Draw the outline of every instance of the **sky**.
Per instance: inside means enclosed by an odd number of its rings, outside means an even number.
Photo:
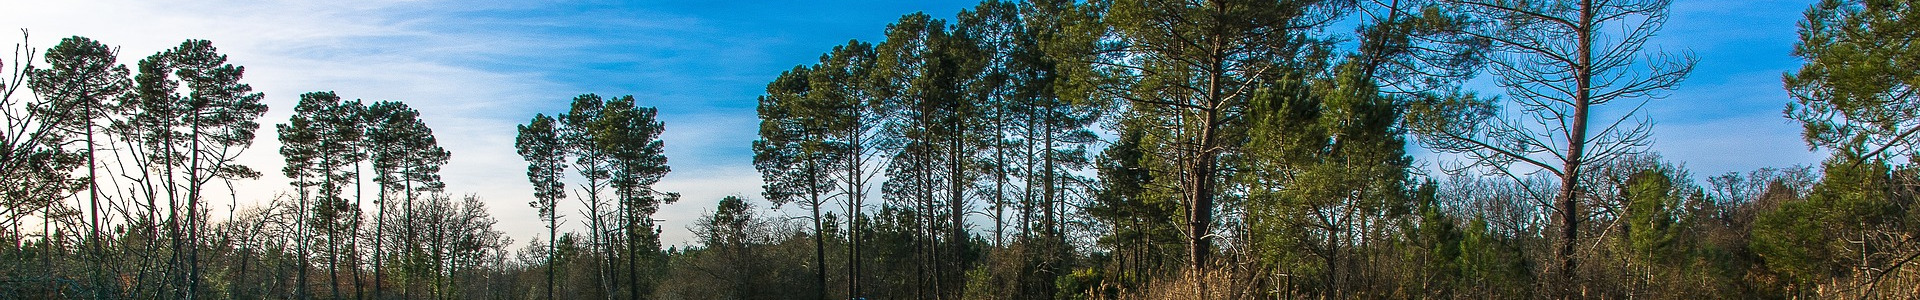
[[[586,93],[635,96],[642,105],[659,107],[671,172],[655,187],[684,194],[680,202],[663,206],[655,218],[661,219],[666,245],[695,244],[688,227],[723,196],[735,195],[759,200],[760,177],[751,165],[750,142],[756,138],[755,98],[780,71],[816,61],[819,55],[851,39],[878,42],[887,24],[915,11],[947,19],[978,1],[614,1],[610,0],[502,1],[87,0],[0,0],[0,29],[28,29],[30,45],[44,49],[71,35],[85,36],[120,48],[121,62],[129,64],[188,39],[209,39],[233,64],[246,67],[244,82],[265,94],[269,112],[259,120],[263,131],[240,162],[266,174],[261,179],[236,182],[242,206],[289,190],[271,125],[285,122],[300,93],[331,90],[348,99],[403,101],[416,108],[453,156],[442,172],[450,193],[479,195],[499,222],[495,227],[520,242],[545,233],[533,210],[523,162],[513,149],[515,127],[538,113],[562,113],[573,96]],[[1812,0],[1684,0],[1673,3],[1671,19],[1648,48],[1700,58],[1692,75],[1665,98],[1650,101],[1645,112],[1656,121],[1653,150],[1692,169],[1697,176],[1818,162],[1824,154],[1810,151],[1799,138],[1799,126],[1781,116],[1788,99],[1779,77],[1802,63],[1789,53],[1796,38],[1795,25]],[[18,32],[0,32],[0,41],[20,42]],[[575,202],[561,211],[574,216]],[[1422,160],[1446,159],[1422,153]]]

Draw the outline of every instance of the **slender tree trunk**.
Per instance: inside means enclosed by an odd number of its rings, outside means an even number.
[[[1005,142],[1008,132],[1006,125],[1005,109],[996,109],[994,131],[994,152],[993,173],[995,177],[994,194],[992,198],[994,226],[994,247],[1005,247],[1006,243],[1004,239],[1005,219],[1004,215],[1006,202],[1005,187],[1009,179],[1007,175],[1007,159],[1005,153],[1008,149]]]
[[[234,278],[250,278],[247,274],[251,261],[249,257],[253,250],[251,233],[248,241],[242,249],[240,249],[238,258],[239,266],[235,274]],[[229,285],[229,295],[233,298],[252,298],[247,293],[243,293],[242,286],[245,282],[235,282]],[[258,230],[257,226],[254,231]]]
[[[212,176],[207,176],[201,162],[202,140],[200,130],[197,126],[192,131],[188,174],[187,201],[187,240],[182,244],[187,247],[187,256],[188,272],[186,278],[186,294],[188,299],[197,298],[199,292],[200,266],[198,261],[199,247],[199,205],[201,201],[200,193],[205,180],[210,180]],[[189,127],[198,125],[199,113],[190,114],[197,120],[189,123]]]
[[[615,244],[618,238],[613,235],[611,230],[606,227],[612,224],[606,223],[598,213],[594,212],[594,226],[601,239],[600,245],[603,250],[601,254],[605,257],[601,272],[600,284],[604,291],[603,297],[610,300],[615,298],[617,289],[614,286],[618,276],[617,271],[618,267],[615,258],[616,253]],[[594,206],[596,211],[599,206],[598,200],[594,200]],[[607,213],[611,215],[612,211]]]
[[[1042,145],[1039,157],[1042,162],[1042,193],[1043,215],[1045,219],[1043,231],[1049,242],[1060,237],[1059,224],[1056,220],[1058,216],[1055,207],[1058,200],[1056,196],[1057,182],[1058,175],[1055,169],[1054,146],[1054,138],[1055,134],[1053,126],[1056,121],[1053,117],[1053,105],[1048,105],[1042,123]]]
[[[1587,125],[1591,97],[1593,30],[1592,19],[1594,15],[1592,0],[1583,0],[1580,9],[1580,28],[1574,29],[1580,34],[1577,47],[1580,63],[1575,69],[1576,94],[1574,99],[1573,118],[1568,134],[1568,150],[1561,178],[1561,190],[1558,196],[1561,223],[1560,244],[1554,256],[1559,260],[1559,273],[1562,286],[1561,298],[1573,298],[1584,289],[1577,277],[1577,264],[1575,249],[1580,223],[1578,200],[1580,193],[1578,181],[1583,165]]]
[[[376,204],[378,210],[375,223],[373,266],[374,272],[373,287],[375,299],[383,299],[384,295],[384,254],[384,234],[386,227],[386,216],[390,198],[389,183],[380,183]],[[386,177],[393,176],[390,174],[381,174]]]
[[[1033,237],[1033,207],[1036,201],[1035,196],[1037,190],[1039,190],[1036,170],[1036,159],[1040,153],[1036,150],[1034,138],[1037,134],[1037,121],[1039,117],[1030,113],[1027,119],[1026,133],[1024,142],[1026,158],[1022,164],[1025,177],[1023,181],[1024,188],[1021,197],[1019,212],[1020,223],[1017,229],[1020,240],[1027,240]]]
[[[812,217],[815,234],[814,240],[815,250],[814,261],[816,269],[816,299],[826,299],[826,281],[827,267],[824,260],[825,239],[821,208],[822,203],[818,192],[810,185],[808,188],[810,192],[810,202],[812,206]]]
[[[547,259],[546,298],[550,300],[554,299],[555,289],[555,277],[556,273],[555,262],[555,255],[557,247],[557,211],[548,215],[548,221],[549,237]],[[547,210],[554,210],[551,206]]]
[[[849,229],[848,298],[858,298],[863,296],[860,288],[861,278],[862,248],[861,224],[864,195],[864,167],[865,145],[862,137],[864,133],[861,125],[855,125],[848,129],[849,143],[850,147],[847,151],[847,187],[846,191],[850,224]],[[853,108],[853,119],[858,123],[864,120],[859,112],[860,108]]]
[[[329,242],[328,265],[328,272],[330,288],[330,298],[339,299],[341,293],[339,280],[340,280],[338,271],[340,252],[339,248],[340,240],[337,225],[330,222],[329,227],[334,227],[328,229]]]
[[[1213,206],[1214,168],[1217,152],[1212,150],[1215,145],[1215,129],[1211,125],[1216,118],[1214,111],[1210,110],[1203,113],[1206,126],[1201,129],[1198,147],[1195,152],[1196,157],[1188,163],[1189,189],[1186,194],[1189,199],[1188,208],[1189,241],[1187,251],[1191,259],[1189,267],[1195,271],[1205,271],[1211,248],[1210,227],[1213,221],[1212,210]]]
[[[402,252],[406,253],[417,254],[418,244],[416,239],[417,233],[414,229],[416,220],[412,204],[417,196],[410,182],[406,182],[403,188],[406,190],[407,195],[403,200],[403,217],[406,221],[402,222],[404,224]],[[407,282],[402,285],[402,298],[412,299],[411,289],[417,276],[405,276]],[[403,270],[408,269],[403,266]]]
[[[355,163],[355,202],[351,221],[352,226],[349,239],[349,259],[351,267],[352,282],[355,299],[362,299],[364,293],[363,286],[361,282],[362,274],[361,268],[359,268],[361,259],[359,253],[358,243],[361,238],[359,234],[362,226],[361,210],[363,206],[363,183],[361,176],[362,167],[360,163]]]
[[[88,119],[85,124],[88,166],[89,214],[90,240],[89,244],[90,256],[94,264],[90,266],[93,284],[97,286],[107,286],[105,275],[108,268],[106,250],[107,242],[101,231],[102,222],[99,209],[101,195],[100,191],[97,154],[94,128],[96,127],[92,118],[96,113],[98,104],[90,101],[86,105]],[[106,298],[106,289],[98,289],[93,295],[97,298]]]
[[[640,237],[637,231],[640,223],[636,218],[639,217],[634,212],[635,208],[630,205],[627,208],[628,222],[627,231],[628,235],[627,250],[628,262],[629,300],[637,300],[641,298],[639,276],[640,276],[638,251]]]
[[[311,235],[309,231],[309,222],[308,201],[309,197],[307,184],[303,170],[296,180],[303,184],[299,189],[299,204],[297,209],[296,226],[298,233],[298,271],[296,289],[296,298],[301,299],[310,299],[307,290],[309,283],[308,270],[310,253]]]
[[[165,186],[169,205],[166,222],[167,234],[171,248],[168,252],[169,259],[168,266],[164,272],[165,282],[160,286],[164,287],[171,286],[177,289],[184,279],[180,271],[183,250],[181,229],[178,223],[180,218],[179,209],[179,187],[178,180],[175,175],[178,162],[177,152],[173,151],[171,127],[168,127],[166,161]]]
[[[954,136],[949,137],[948,172],[948,221],[951,228],[947,228],[950,234],[947,242],[950,253],[941,257],[947,259],[947,266],[952,267],[951,271],[938,273],[947,278],[941,282],[941,287],[946,288],[947,283],[963,281],[963,257],[967,235],[965,224],[965,201],[964,197],[967,183],[965,158],[968,154],[964,147],[964,141],[967,137],[964,122],[960,120],[952,120],[950,127]]]
[[[43,264],[43,269],[47,277],[57,277],[53,274],[55,269],[54,265],[54,257],[59,255],[61,251],[56,251],[55,247],[57,243],[55,233],[50,226],[54,207],[53,205],[48,205],[42,209],[42,246],[41,253]],[[55,283],[49,281],[47,288],[50,290],[59,290]]]

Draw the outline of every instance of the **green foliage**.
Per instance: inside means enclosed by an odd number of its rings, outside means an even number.
[[[1687,227],[1683,222],[1686,215],[1681,206],[1690,191],[1681,190],[1673,184],[1674,179],[1668,175],[1668,171],[1660,169],[1648,169],[1632,175],[1626,182],[1624,195],[1627,200],[1626,221],[1625,227],[1628,234],[1628,242],[1634,253],[1647,263],[1658,265],[1671,264],[1680,253],[1677,243],[1681,233],[1680,229]]]
[[[1869,233],[1899,223],[1904,217],[1900,199],[1889,194],[1889,166],[1876,160],[1861,161],[1862,157],[1849,153],[1842,153],[1829,159],[1825,165],[1824,176],[1803,201],[1785,203],[1777,210],[1761,214],[1753,229],[1753,248],[1769,268],[1782,274],[1801,290],[1833,278],[1848,275],[1846,269],[1860,264],[1871,254],[1862,249]]]
[[[1091,32],[1096,38],[1081,66],[1069,67],[1066,94],[1097,99],[1124,99],[1129,121],[1152,129],[1141,139],[1142,148],[1156,156],[1143,165],[1157,175],[1153,193],[1176,196],[1183,208],[1181,212],[1189,269],[1200,272],[1209,266],[1221,202],[1228,202],[1234,196],[1222,193],[1235,188],[1227,182],[1228,157],[1241,150],[1250,126],[1250,103],[1272,84],[1283,84],[1294,75],[1322,68],[1326,55],[1320,41],[1308,38],[1309,30],[1325,24],[1319,20],[1338,18],[1337,10],[1319,11],[1334,4],[1326,1],[1147,1],[1101,2],[1100,27]],[[1058,44],[1068,47],[1087,44],[1070,42]]]
[[[1887,150],[1913,146],[1913,132],[1920,130],[1920,97],[1911,92],[1920,85],[1920,52],[1916,52],[1913,43],[1886,41],[1909,41],[1920,37],[1919,9],[1907,1],[1875,0],[1821,0],[1806,11],[1806,20],[1800,23],[1800,38],[1792,54],[1807,60],[1800,70],[1783,76],[1784,86],[1796,100],[1785,108],[1788,117],[1804,124],[1804,137],[1809,146],[1837,151],[1859,151],[1867,159],[1876,159]]]
[[[564,182],[559,181],[565,169],[564,159],[565,149],[557,132],[555,120],[542,114],[538,114],[528,124],[520,125],[516,143],[519,154],[529,161],[527,175],[534,188],[535,202],[529,203],[539,211],[541,217],[550,219],[557,215],[554,206],[559,199],[565,198]]]
[[[117,64],[115,54],[105,45],[87,38],[75,36],[63,40],[45,53],[46,68],[33,67],[30,61],[16,61],[10,77],[0,83],[0,91],[5,93],[0,102],[5,118],[0,125],[0,221],[17,222],[24,216],[37,212],[53,217],[65,213],[61,197],[71,192],[82,190],[97,191],[91,184],[97,174],[91,171],[101,165],[95,159],[95,148],[104,147],[95,141],[95,133],[102,120],[116,113],[113,101],[130,89],[127,67]],[[97,192],[87,207],[93,210],[91,217],[97,220],[101,210]],[[28,88],[28,97],[12,98],[23,87]],[[86,166],[90,171],[77,174],[73,171]],[[32,56],[29,48],[25,55]]]
[[[372,104],[365,111],[368,124],[365,135],[368,155],[372,168],[376,171],[375,181],[388,191],[405,191],[407,197],[415,197],[415,193],[441,191],[445,187],[439,176],[440,167],[446,164],[452,154],[440,146],[430,127],[418,117],[421,113],[401,102],[393,101],[380,101]]]
[[[1177,250],[1182,241],[1176,226],[1178,203],[1167,197],[1156,197],[1146,192],[1154,176],[1143,164],[1148,157],[1141,147],[1141,140],[1145,135],[1143,127],[1123,124],[1116,141],[1105,149],[1098,159],[1097,169],[1102,186],[1086,213],[1099,223],[1113,225],[1112,231],[1098,239],[1098,245],[1112,249],[1110,263],[1113,270],[1107,273],[1115,278],[1109,283],[1130,287],[1137,287],[1153,276],[1165,273],[1178,262]]]
[[[1404,260],[1423,263],[1413,275],[1418,286],[1426,292],[1426,296],[1443,298],[1452,296],[1455,291],[1461,287],[1457,285],[1463,275],[1462,262],[1463,251],[1462,244],[1465,234],[1458,224],[1456,218],[1443,211],[1437,193],[1438,185],[1430,180],[1418,186],[1413,193],[1412,200],[1416,206],[1412,212],[1418,222],[1405,222],[1402,229],[1409,236],[1405,238],[1412,246]]]
[[[132,86],[128,68],[118,63],[115,51],[104,44],[85,37],[75,36],[64,39],[45,53],[48,68],[27,70],[30,86],[43,100],[29,109],[38,110],[38,115],[46,126],[57,128],[62,136],[91,140],[95,128],[102,124],[97,122],[119,111],[113,106],[116,99],[128,92]],[[91,154],[90,149],[80,150]]]
[[[1400,116],[1393,99],[1379,93],[1364,74],[1366,70],[1359,59],[1340,66],[1333,78],[1303,78],[1306,74],[1296,75],[1292,81],[1278,81],[1254,99],[1249,113],[1254,127],[1250,130],[1244,179],[1251,190],[1248,200],[1248,219],[1260,245],[1281,273],[1315,279],[1318,285],[1305,285],[1308,280],[1294,281],[1309,290],[1336,296],[1342,291],[1359,289],[1346,284],[1366,280],[1362,270],[1350,267],[1366,261],[1367,249],[1383,245],[1374,226],[1383,227],[1404,216],[1412,207],[1404,185],[1411,160],[1404,152],[1404,143],[1396,126]]]
[[[1468,298],[1515,298],[1521,295],[1527,295],[1535,280],[1531,271],[1532,263],[1523,256],[1524,251],[1500,232],[1492,230],[1484,219],[1474,218],[1463,229],[1464,234],[1460,242],[1461,253],[1458,264],[1461,272],[1460,283],[1463,290],[1460,294]]]
[[[825,298],[826,286],[825,245],[826,225],[821,214],[835,186],[831,177],[834,173],[834,164],[840,162],[829,134],[832,111],[821,110],[818,99],[809,95],[809,70],[804,67],[796,67],[784,73],[767,87],[767,95],[759,98],[758,112],[761,120],[760,139],[753,142],[755,168],[760,171],[764,184],[762,194],[777,207],[789,203],[796,203],[811,211],[816,246],[813,267],[816,271],[815,296]]]

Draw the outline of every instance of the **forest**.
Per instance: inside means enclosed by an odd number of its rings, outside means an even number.
[[[682,194],[654,187],[670,172],[657,105],[633,96],[579,94],[564,111],[534,112],[512,131],[525,169],[488,175],[527,179],[537,215],[494,215],[486,195],[461,193],[441,179],[441,169],[452,157],[416,109],[401,101],[362,101],[324,90],[300,94],[287,120],[261,120],[268,108],[237,67],[208,40],[191,40],[132,62],[109,43],[75,35],[43,50],[22,41],[0,71],[0,299],[1431,299],[1806,298],[1911,299],[1920,296],[1920,94],[1920,6],[1897,0],[1821,0],[1806,9],[1792,54],[1805,64],[1778,79],[1792,102],[1781,104],[1781,118],[1803,126],[1803,144],[1752,146],[1814,149],[1827,158],[1822,163],[1700,175],[1650,149],[1655,121],[1642,108],[1684,83],[1699,58],[1650,43],[1667,22],[1672,0],[1029,0],[987,0],[950,18],[914,12],[883,28],[884,40],[850,40],[769,79],[757,100],[758,134],[750,148],[762,188],[721,199],[690,228],[662,227],[654,216]],[[272,199],[242,199],[234,189],[275,170],[294,181]],[[500,219],[538,218],[543,234],[518,240],[496,227]],[[243,151],[277,151],[285,166],[276,170],[235,161]],[[698,240],[689,246],[664,246],[662,232],[690,229]],[[249,149],[267,137],[278,140],[278,149]]]

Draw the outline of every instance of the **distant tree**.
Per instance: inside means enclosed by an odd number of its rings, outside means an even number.
[[[827,281],[825,225],[822,213],[835,187],[831,179],[832,164],[838,161],[831,140],[827,139],[828,129],[823,119],[827,116],[808,94],[808,68],[797,67],[784,73],[767,87],[767,94],[759,98],[758,114],[762,120],[759,133],[760,139],[753,142],[754,166],[761,172],[764,183],[763,195],[777,207],[789,203],[796,203],[811,212],[815,249],[813,266],[816,270],[816,298],[826,299]]]
[[[294,180],[289,183],[296,189],[295,228],[298,262],[301,267],[295,285],[295,297],[303,299],[307,297],[307,260],[310,256],[308,250],[311,240],[309,233],[309,203],[312,199],[311,194],[323,174],[315,168],[320,164],[321,154],[322,126],[316,118],[319,114],[337,104],[338,97],[329,92],[314,92],[301,95],[292,115],[287,123],[276,124],[280,145],[279,154],[283,157],[285,165],[282,169],[283,175]]]
[[[883,132],[879,122],[889,114],[879,106],[872,74],[877,57],[872,45],[857,41],[849,41],[846,45],[835,46],[829,53],[824,54],[808,74],[808,98],[820,115],[815,118],[825,132],[823,136],[836,161],[826,164],[831,170],[830,178],[839,186],[849,223],[847,261],[848,297],[863,297],[865,251],[864,218],[869,188],[881,171],[875,169],[884,154],[879,146]]]
[[[695,231],[701,238],[708,249],[727,251],[741,251],[746,245],[753,243],[754,233],[752,227],[758,221],[755,217],[752,205],[741,198],[736,196],[729,196],[721,199],[712,213],[704,218]],[[737,282],[742,285],[750,282]]]
[[[1623,196],[1627,203],[1624,226],[1628,234],[1627,241],[1637,259],[1649,264],[1660,265],[1671,265],[1681,252],[1681,229],[1688,227],[1685,203],[1691,199],[1698,199],[1697,192],[1676,184],[1670,169],[1647,169],[1634,174],[1625,183]]]
[[[815,285],[815,268],[806,267],[814,260],[807,255],[814,250],[808,222],[802,218],[769,218],[757,212],[750,200],[737,196],[728,196],[721,199],[708,213],[704,213],[689,227],[700,246],[687,247],[671,253],[670,274],[661,283],[655,298],[684,299],[739,299],[746,300],[803,298],[812,296],[808,289]],[[834,224],[834,217],[829,214],[827,222]],[[838,228],[828,228],[827,232],[837,232]]]
[[[280,124],[281,152],[288,162],[283,171],[296,180],[292,183],[305,195],[307,187],[313,187],[311,204],[303,204],[307,212],[302,214],[307,227],[317,228],[323,236],[332,292],[339,295],[338,265],[344,251],[339,248],[355,237],[359,208],[345,199],[347,188],[359,189],[351,183],[360,176],[356,169],[350,169],[366,157],[362,142],[366,128],[364,123],[365,107],[358,101],[344,101],[332,92],[314,92],[304,94],[288,124]]]
[[[75,36],[64,39],[45,54],[49,68],[29,70],[32,88],[46,102],[36,107],[45,111],[41,115],[65,135],[75,136],[84,141],[78,152],[86,156],[86,177],[81,179],[86,185],[89,214],[89,239],[101,239],[101,219],[100,162],[96,154],[101,151],[97,131],[114,112],[113,102],[130,90],[132,84],[128,68],[117,63],[117,52],[102,43],[83,37]]]
[[[439,146],[433,132],[419,117],[419,112],[398,101],[379,101],[368,107],[365,112],[366,132],[364,136],[363,146],[375,172],[374,181],[379,184],[379,193],[376,202],[379,211],[375,221],[374,248],[374,298],[384,297],[385,262],[387,255],[385,248],[387,215],[388,208],[393,204],[389,200],[402,200],[402,209],[409,209],[412,202],[425,193],[444,191],[445,186],[438,173],[440,169],[450,158],[450,152]]]
[[[754,240],[759,233],[755,231],[756,220],[751,205],[743,199],[733,196],[729,196],[720,200],[712,213],[704,217],[694,228],[695,235],[701,238],[708,254],[718,257],[721,261],[727,263],[719,270],[709,270],[712,272],[726,275],[716,275],[735,299],[743,299],[754,296],[756,289],[754,285],[765,283],[752,280],[757,275],[772,266],[759,265],[749,256],[754,255],[748,247],[760,242]]]
[[[1098,244],[1112,248],[1118,273],[1125,275],[1119,284],[1130,287],[1144,286],[1149,275],[1167,271],[1171,260],[1178,259],[1177,250],[1184,244],[1176,224],[1179,205],[1172,197],[1151,193],[1148,185],[1155,181],[1154,176],[1143,164],[1148,155],[1142,148],[1145,127],[1133,122],[1122,121],[1113,144],[1107,146],[1097,160],[1100,188],[1087,211],[1088,215],[1101,223],[1112,227],[1111,231],[1099,239]]]
[[[418,263],[414,267],[419,269],[408,279],[424,286],[419,292],[426,295],[421,298],[440,299],[474,298],[474,295],[463,295],[462,291],[483,283],[472,280],[464,280],[464,274],[471,273],[485,266],[484,261],[490,252],[496,251],[512,242],[492,227],[498,222],[487,212],[483,199],[470,195],[454,200],[444,194],[433,194],[425,197],[413,207],[414,211],[409,214],[416,218],[403,220],[400,226],[412,228],[419,235],[420,248],[403,254],[411,257],[405,259]]]
[[[1350,58],[1328,78],[1314,78],[1306,74],[1293,75],[1301,81],[1275,80],[1251,101],[1248,113],[1251,125],[1242,178],[1248,181],[1248,224],[1253,227],[1254,242],[1274,247],[1275,263],[1303,275],[1319,275],[1317,293],[1331,297],[1346,297],[1345,292],[1364,292],[1369,288],[1356,283],[1369,282],[1367,249],[1385,244],[1377,230],[1409,213],[1407,170],[1412,165],[1397,127],[1401,112],[1395,99],[1382,94],[1368,76],[1365,58]],[[1318,262],[1288,261],[1316,257]],[[1295,284],[1312,281],[1304,278]]]
[[[1464,290],[1462,297],[1497,298],[1511,298],[1532,295],[1531,284],[1536,278],[1532,277],[1527,262],[1522,253],[1522,249],[1511,239],[1484,218],[1475,217],[1466,222],[1460,244],[1460,257],[1458,262],[1461,274],[1460,280]]]
[[[1793,54],[1807,61],[1798,72],[1785,75],[1782,81],[1795,102],[1788,105],[1786,115],[1804,125],[1803,135],[1810,148],[1827,149],[1834,155],[1823,164],[1825,176],[1807,194],[1806,201],[1781,204],[1779,210],[1761,215],[1754,228],[1754,250],[1770,265],[1775,265],[1801,288],[1835,278],[1841,279],[1810,289],[1794,289],[1804,295],[1823,297],[1842,296],[1835,292],[1812,294],[1805,291],[1843,290],[1850,297],[1896,297],[1889,290],[1910,297],[1912,291],[1881,286],[1911,286],[1914,262],[1920,259],[1920,249],[1911,243],[1916,222],[1914,204],[1917,192],[1911,188],[1915,177],[1914,132],[1920,132],[1920,96],[1916,96],[1916,85],[1920,85],[1920,59],[1911,40],[1919,37],[1915,4],[1901,1],[1867,0],[1825,0],[1807,10]],[[1893,166],[1901,156],[1906,156],[1907,164]]]
[[[1438,195],[1438,183],[1428,180],[1417,187],[1412,196],[1415,205],[1412,212],[1417,221],[1404,223],[1406,239],[1413,245],[1409,251],[1408,260],[1419,264],[1417,271],[1408,274],[1415,278],[1415,285],[1425,294],[1414,294],[1426,297],[1453,297],[1461,288],[1458,283],[1462,281],[1461,257],[1462,253],[1461,243],[1464,233],[1457,219],[1446,211]]]
[[[631,299],[639,299],[642,295],[651,294],[651,289],[659,280],[660,267],[665,263],[660,243],[658,229],[651,217],[661,205],[676,202],[680,194],[656,190],[652,187],[670,171],[664,151],[664,143],[658,138],[665,126],[656,119],[656,108],[637,106],[632,96],[623,96],[607,102],[599,118],[593,122],[590,131],[593,135],[592,145],[595,150],[605,154],[612,167],[609,182],[619,203],[623,221],[622,230],[627,234],[628,286],[632,288],[629,295]]]
[[[115,125],[137,141],[151,170],[140,179],[147,185],[145,196],[153,208],[152,199],[168,199],[165,222],[172,249],[169,270],[182,270],[172,274],[180,296],[200,295],[200,278],[197,243],[201,228],[205,227],[202,210],[204,188],[214,180],[257,178],[259,173],[234,161],[250,145],[258,125],[256,121],[268,108],[259,102],[264,95],[253,91],[250,85],[239,82],[244,73],[244,68],[226,63],[226,55],[218,54],[209,41],[189,40],[178,46],[143,60],[136,80],[135,95],[121,104],[134,110],[129,119]]]
[[[977,80],[981,63],[979,49],[973,47],[972,37],[950,30],[945,21],[922,14],[909,14],[888,27],[888,40],[876,46],[875,94],[892,116],[885,124],[886,142],[891,155],[883,191],[885,198],[903,205],[909,203],[919,221],[914,223],[927,239],[917,244],[920,257],[916,261],[924,271],[923,297],[957,297],[964,285],[963,277],[969,238],[965,215],[970,209],[967,194],[973,191],[981,172],[974,163],[976,155],[984,148],[983,137],[990,128],[982,124],[983,101],[966,97],[969,85]]]
[[[548,233],[547,253],[554,253],[558,234],[558,214],[556,206],[560,200],[565,198],[565,185],[563,181],[566,153],[566,147],[559,135],[556,120],[539,113],[527,124],[518,126],[518,134],[515,145],[519,154],[528,162],[527,175],[535,190],[535,201],[528,203],[537,210],[540,218],[545,219]],[[548,299],[554,299],[555,263],[552,256],[548,254],[546,261],[546,295]]]
[[[612,170],[610,158],[595,146],[594,122],[604,114],[605,99],[595,94],[582,94],[572,99],[569,111],[555,117],[560,122],[559,133],[568,155],[574,158],[573,166],[585,181],[576,191],[578,200],[584,205],[589,244],[601,248],[601,253],[605,254],[602,269],[598,275],[599,283],[607,297],[613,297],[618,259],[614,256],[617,237],[611,235],[618,230],[612,227],[619,217],[616,204],[610,204],[605,196]]]

